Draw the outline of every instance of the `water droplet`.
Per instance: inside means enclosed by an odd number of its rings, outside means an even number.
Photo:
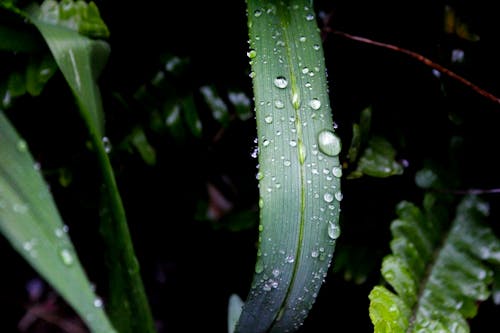
[[[34,170],[38,171],[41,170],[41,164],[39,162],[35,162],[33,165]]]
[[[14,203],[12,207],[13,211],[20,214],[25,214],[28,210],[28,206],[26,204],[20,203]]]
[[[108,137],[104,136],[102,139],[102,143],[105,151],[106,153],[110,153],[112,149],[112,146],[110,141]]]
[[[264,120],[267,124],[271,124],[273,121],[273,117],[270,115],[269,115],[265,117]]]
[[[103,302],[101,298],[97,297],[95,298],[93,303],[94,307],[98,308],[102,308],[103,306]]]
[[[264,226],[261,224],[259,224],[258,230],[261,232],[264,230]]]
[[[333,166],[332,173],[335,177],[340,178],[342,175],[342,168],[339,166],[335,166],[334,168]]]
[[[341,147],[341,143],[339,138],[331,131],[327,130],[324,130],[319,133],[318,138],[318,146],[321,152],[329,156],[336,156],[340,153]]]
[[[256,178],[258,180],[260,180],[264,178],[264,177],[263,173],[259,171],[258,173],[257,171]]]
[[[267,139],[264,139],[264,141],[262,143],[264,147],[267,147],[270,143],[271,142]]]
[[[26,152],[28,148],[26,141],[22,140],[19,140],[17,144],[17,149],[21,152]]]
[[[277,268],[273,269],[272,273],[274,277],[278,277],[280,273],[279,269],[275,269]]]
[[[73,255],[69,249],[62,249],[59,253],[60,256],[64,264],[68,266],[72,265],[74,261],[74,259]]]
[[[318,99],[317,98],[313,98],[309,103],[309,106],[314,110],[318,110],[321,106],[321,101]]]
[[[340,229],[337,225],[332,222],[328,222],[328,236],[333,240],[337,239],[340,235]]]
[[[336,192],[335,195],[335,199],[338,201],[342,201],[343,197],[343,194],[339,191],[340,192]]]
[[[255,50],[251,50],[247,52],[247,56],[251,59],[255,58],[257,54]]]
[[[279,88],[282,89],[286,88],[288,84],[288,82],[286,78],[282,76],[278,76],[274,81],[274,85]]]
[[[284,105],[283,101],[279,100],[275,100],[274,104],[276,108],[281,109],[285,108],[284,107]]]
[[[286,160],[283,162],[284,166],[288,166],[287,167],[291,165],[291,161],[287,160]]]
[[[266,282],[263,286],[263,290],[266,291],[270,291],[271,289],[271,285],[270,285],[267,283]]]
[[[310,13],[306,15],[306,20],[308,21],[312,21],[314,19],[314,15],[311,13]]]
[[[259,198],[259,200],[258,204],[259,208],[260,208],[262,209],[264,205],[264,202],[263,198]]]
[[[253,71],[252,71],[249,73],[249,77],[253,79],[254,77],[255,79],[256,73]]]
[[[306,88],[311,88],[312,86],[313,85],[309,82],[306,82],[305,85]]]
[[[302,42],[306,42],[307,38],[305,36],[301,36],[300,38],[299,36],[299,41]]]
[[[333,201],[334,197],[334,195],[331,195],[333,194],[327,192],[327,193],[324,194],[323,198],[325,202],[329,203]]]
[[[288,255],[287,257],[286,255],[285,262],[288,263],[293,263],[295,260],[294,256],[290,255]]]
[[[289,143],[291,147],[296,147],[297,146],[297,142],[295,140],[291,140]]]
[[[258,9],[257,8],[254,12],[254,16],[256,17],[260,17],[262,14],[262,10]]]
[[[303,75],[304,74],[307,74],[309,72],[309,68],[308,67],[304,67],[302,70]],[[307,88],[307,85],[306,86]]]
[[[313,47],[313,49],[317,51],[318,50],[320,49],[320,45],[318,44],[314,44]]]
[[[319,254],[318,251],[314,250],[311,252],[311,257],[316,258],[320,255]]]

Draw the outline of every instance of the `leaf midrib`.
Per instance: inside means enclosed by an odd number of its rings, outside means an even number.
[[[300,186],[300,211],[298,220],[299,226],[299,232],[295,256],[296,259],[294,263],[291,279],[287,289],[286,295],[278,312],[279,315],[283,312],[290,296],[290,291],[293,287],[301,261],[302,246],[304,238],[305,214],[306,198],[305,185],[305,175],[304,162],[301,158],[300,149],[302,149],[303,139],[300,116],[300,103],[298,103],[298,107],[296,108],[293,102],[293,97],[297,92],[300,102],[300,95],[297,91],[297,78],[292,59],[292,48],[290,47],[292,40],[289,35],[289,31],[286,18],[288,18],[286,10],[283,10],[281,6],[278,6],[280,12],[278,16],[279,18],[279,23],[282,29],[285,41],[286,55],[286,60],[288,65],[291,84],[291,100],[295,115],[295,123],[294,123],[297,135],[297,156],[299,168]]]

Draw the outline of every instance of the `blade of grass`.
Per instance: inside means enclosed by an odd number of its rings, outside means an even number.
[[[80,113],[90,133],[90,138],[96,154],[103,177],[104,203],[106,212],[102,222],[102,231],[106,241],[109,272],[110,295],[108,312],[115,326],[121,333],[132,332],[155,332],[152,315],[144,288],[127,223],[125,212],[112,167],[106,151],[105,143],[107,139],[104,135],[104,125],[100,92],[96,82],[98,75],[106,63],[109,51],[109,45],[103,41],[88,38],[64,26],[56,25],[50,20],[46,22],[44,18],[44,14],[39,8],[34,6],[28,9],[28,15],[31,21],[39,30],[49,47],[58,65],[73,93],[79,106]],[[97,7],[90,2],[88,15],[98,15]],[[83,11],[82,3],[78,3],[77,11]],[[94,16],[92,23],[97,21]]]
[[[250,44],[248,55],[251,61],[258,139],[260,206],[261,219],[258,255],[253,283],[236,327],[236,332],[291,332],[297,330],[302,324],[313,304],[330,266],[336,240],[339,235],[340,186],[341,168],[339,164],[340,140],[335,134],[329,101],[323,53],[319,31],[311,1],[302,0],[278,1],[247,0],[247,9]]]
[[[3,113],[0,110],[0,231],[33,268],[40,273],[78,313],[92,331],[98,333],[110,333],[115,332],[102,308],[102,302],[95,294],[91,284],[88,280],[79,261],[64,224],[54,203],[53,198],[29,151],[26,142],[22,140]]]

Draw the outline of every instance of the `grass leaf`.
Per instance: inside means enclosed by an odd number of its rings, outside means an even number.
[[[254,279],[236,328],[236,332],[289,332],[297,330],[302,324],[313,304],[326,275],[334,252],[335,241],[339,235],[340,185],[341,168],[339,164],[340,140],[335,134],[329,101],[322,45],[314,11],[310,1],[274,1],[248,0],[247,7],[250,47],[248,54],[251,64],[257,125],[260,199],[260,225],[259,248]]]
[[[39,272],[79,314],[93,332],[100,333],[108,333],[115,332],[108,320],[102,308],[102,301],[94,294],[91,284],[88,280],[82,268],[67,232],[67,228],[64,224],[53,201],[52,196],[31,155],[28,150],[27,144],[17,133],[3,113],[0,111],[0,231],[33,268]]]

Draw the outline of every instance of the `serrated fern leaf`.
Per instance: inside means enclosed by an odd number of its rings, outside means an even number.
[[[493,270],[490,264],[500,265],[500,242],[483,222],[488,213],[487,204],[475,196],[467,196],[459,203],[454,220],[448,226],[446,206],[433,195],[429,194],[425,197],[423,210],[406,201],[400,203],[397,208],[399,218],[392,222],[391,229],[393,236],[391,244],[392,254],[384,258],[382,266],[382,275],[392,288],[392,291],[384,286],[377,286],[370,292],[370,316],[376,332],[469,332],[467,319],[476,316],[478,301],[486,300],[490,295],[489,287],[493,279]]]

